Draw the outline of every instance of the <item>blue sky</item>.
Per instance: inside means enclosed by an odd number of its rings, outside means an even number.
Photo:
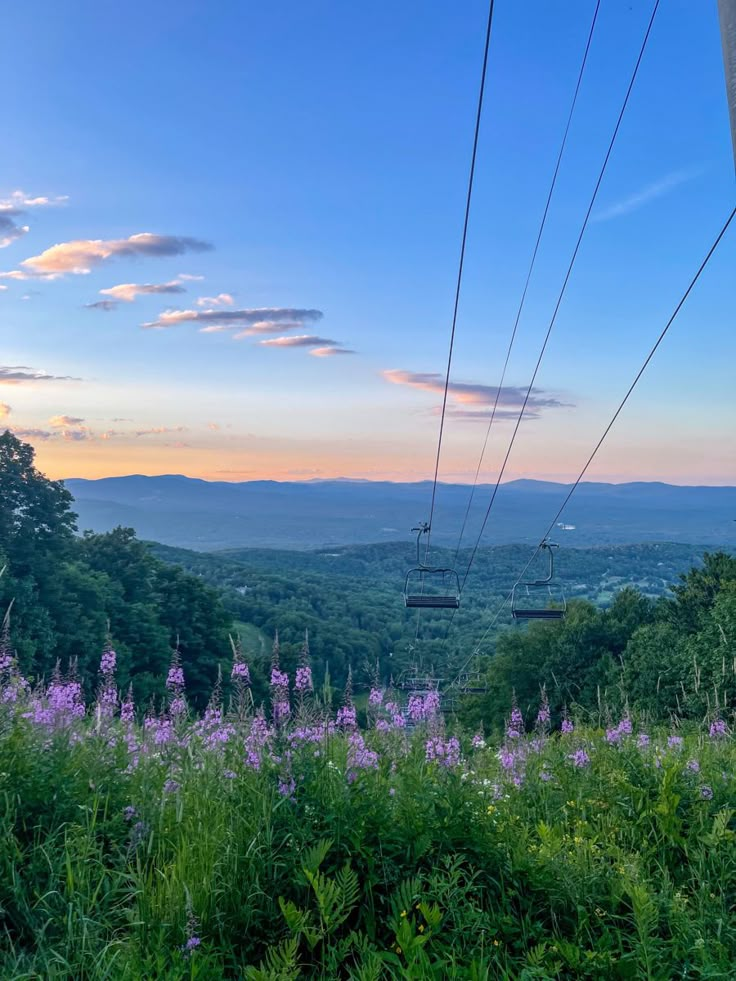
[[[13,2],[3,16],[8,45],[0,69],[6,99],[0,195],[0,278],[0,414],[37,446],[39,464],[55,476],[177,472],[213,478],[348,476],[424,479],[432,474],[440,398],[435,378],[445,366],[486,14],[485,3],[184,3],[64,4]],[[522,426],[506,476],[574,477],[734,204],[734,173],[715,5],[669,0],[662,7],[537,382],[532,416]],[[497,0],[467,256],[441,472],[443,479],[468,480],[474,473],[497,383],[595,3],[521,4]],[[736,233],[729,233],[590,472],[598,479],[660,479],[683,483],[736,483],[733,306]],[[650,2],[603,0],[581,96],[501,402],[505,411],[492,436],[482,477],[494,478],[532,369],[652,10]]]

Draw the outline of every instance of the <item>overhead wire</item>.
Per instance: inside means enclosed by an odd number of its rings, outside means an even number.
[[[482,114],[495,0],[490,0],[488,14],[474,133],[465,207],[463,227],[454,301],[446,372],[437,447],[429,516],[425,555],[425,565],[429,555],[431,531],[435,505],[448,393],[463,274],[471,205]]]
[[[601,0],[596,0],[594,11],[569,111],[536,239],[511,334],[485,437],[480,454],[467,506],[465,511],[452,565],[456,567],[459,553],[472,506],[481,468],[496,415],[500,397],[526,299],[558,177],[590,50],[600,8]]]
[[[455,291],[446,371],[434,471],[424,559],[424,565],[428,565],[431,537],[432,523],[434,514],[449,386],[464,267],[477,156],[488,63],[495,1],[490,0],[486,27],[483,57],[476,114],[470,166],[467,189],[457,277]],[[417,608],[415,644],[418,640],[421,620],[421,608]],[[422,592],[425,585],[422,580]]]
[[[516,439],[538,373],[563,299],[592,213],[630,98],[649,39],[659,6],[660,0],[655,0],[650,18],[613,132],[573,251],[533,372],[522,403],[502,465],[499,471],[483,521],[470,555],[460,588],[461,595],[464,589],[490,515]]]
[[[553,530],[633,392],[642,376],[707,266],[736,215],[736,207],[734,207],[715,239],[658,337],[651,348],[622,399],[616,409],[548,527],[516,581],[521,581],[541,550],[541,542],[545,541]],[[473,657],[477,656],[484,641],[497,622],[501,614],[512,597],[511,590],[498,608],[494,617],[471,654],[464,664],[450,687],[453,687]]]

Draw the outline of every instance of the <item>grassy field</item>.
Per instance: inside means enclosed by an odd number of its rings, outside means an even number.
[[[443,722],[432,693],[401,706],[390,692],[371,692],[367,728],[359,730],[349,695],[336,710],[312,692],[308,665],[292,680],[274,669],[271,719],[251,710],[245,665],[237,660],[228,712],[215,695],[206,716],[196,721],[187,712],[183,673],[175,660],[167,678],[168,700],[162,711],[136,721],[130,701],[121,702],[114,683],[114,654],[103,656],[98,700],[85,708],[76,682],[57,677],[46,690],[27,690],[9,655],[1,662],[3,703],[0,718],[0,970],[2,979],[287,978],[511,978],[729,978],[736,962],[736,851],[735,843],[736,751],[726,719],[713,718],[700,728],[652,730],[627,717],[581,729],[569,718],[553,733],[543,698],[536,722],[512,710],[505,738],[492,746],[478,733],[455,732]]]

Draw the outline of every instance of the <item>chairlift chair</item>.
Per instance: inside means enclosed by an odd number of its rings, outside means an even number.
[[[450,568],[428,566],[420,559],[420,541],[422,534],[429,533],[429,525],[424,522],[411,530],[417,533],[417,565],[406,573],[404,588],[404,599],[406,608],[449,609],[458,609],[460,604],[460,584],[457,572]],[[430,592],[424,591],[428,585]]]
[[[520,580],[513,586],[511,609],[513,620],[560,620],[565,617],[567,608],[566,599],[561,585],[554,582],[554,560],[553,549],[560,547],[555,543],[544,540],[539,547],[548,552],[549,559],[548,576],[532,580]]]

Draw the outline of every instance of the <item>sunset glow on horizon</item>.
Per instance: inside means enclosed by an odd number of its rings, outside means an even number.
[[[248,7],[226,0],[214,20],[200,4],[184,2],[173,25],[166,9],[134,2],[122,23],[113,9],[47,6],[40,30],[34,12],[17,5],[5,15],[13,45],[0,69],[7,90],[25,91],[37,109],[31,117],[20,100],[6,107],[7,140],[0,197],[0,425],[35,446],[39,468],[54,478],[177,473],[214,481],[337,479],[416,481],[433,477],[480,60],[485,6],[397,6]],[[574,481],[733,205],[733,169],[716,12],[663,4],[503,479]],[[472,483],[492,410],[497,412],[479,479],[494,482],[519,413],[649,16],[649,4],[604,5],[505,383],[500,377],[589,24],[590,4],[577,0],[560,13],[540,4],[531,19],[517,4],[500,9],[494,32],[439,477],[444,482]],[[736,485],[733,309],[736,235],[730,230],[584,479]],[[215,60],[201,47],[205,27]],[[114,47],[98,43],[115,29]]]

